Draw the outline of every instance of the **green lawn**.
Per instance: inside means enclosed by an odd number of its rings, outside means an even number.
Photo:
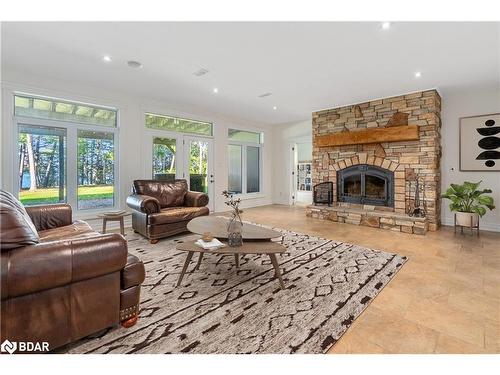
[[[35,191],[22,190],[19,195],[21,202],[26,205],[46,204],[51,203],[57,203],[59,200],[59,188],[42,188]],[[78,200],[100,199],[113,198],[113,186],[78,186]]]

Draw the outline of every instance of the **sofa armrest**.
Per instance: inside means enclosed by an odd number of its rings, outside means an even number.
[[[1,254],[1,278],[2,300],[11,297],[19,296],[66,285],[71,283],[104,275],[119,271],[125,267],[127,260],[127,242],[120,234],[106,234],[93,237],[41,243],[12,250]]]
[[[50,229],[72,224],[72,207],[68,204],[55,204],[53,205],[49,205],[29,206],[25,208],[33,223],[38,231]]]
[[[184,205],[190,207],[201,207],[206,206],[209,202],[209,198],[207,194],[199,192],[188,191],[185,196]]]
[[[156,198],[145,195],[133,194],[128,196],[126,202],[128,206],[134,210],[142,212],[148,214],[157,213],[161,211],[161,207],[159,202]]]
[[[127,262],[125,266],[121,272],[121,289],[124,290],[132,287],[141,285],[145,278],[145,270],[143,262],[140,259],[133,255],[129,254],[127,258]]]

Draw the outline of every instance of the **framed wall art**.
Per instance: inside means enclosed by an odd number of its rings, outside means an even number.
[[[465,117],[460,118],[460,171],[500,171],[500,113],[495,114]]]

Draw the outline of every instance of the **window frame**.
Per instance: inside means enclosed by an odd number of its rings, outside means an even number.
[[[18,174],[18,160],[17,155],[19,155],[19,125],[33,125],[45,127],[53,127],[66,129],[66,177],[66,203],[71,205],[73,212],[77,218],[85,216],[92,217],[103,212],[120,208],[121,197],[120,188],[119,162],[120,158],[119,135],[120,113],[118,109],[114,109],[117,113],[117,122],[115,127],[110,127],[99,125],[87,124],[68,121],[49,119],[43,119],[35,117],[19,116],[13,113],[13,133],[14,151],[13,186],[18,198],[20,189]],[[78,209],[78,174],[77,176],[78,162],[77,158],[78,152],[78,130],[87,130],[91,131],[113,133],[114,137],[114,182],[113,187],[114,199],[113,206],[90,209]],[[17,92],[13,95],[19,95]]]
[[[243,199],[258,198],[263,196],[263,161],[264,139],[264,135],[262,131],[254,129],[243,129],[235,127],[228,127],[226,135],[228,140],[226,144],[231,145],[242,146],[242,193],[236,194],[234,195]],[[247,190],[247,147],[257,147],[259,151],[259,191],[248,193]],[[241,141],[237,141],[229,139],[229,130],[237,130],[258,133],[260,134],[260,143]],[[227,186],[229,186],[229,163],[227,169],[228,174],[227,179]],[[226,156],[228,152],[228,148],[226,148]]]

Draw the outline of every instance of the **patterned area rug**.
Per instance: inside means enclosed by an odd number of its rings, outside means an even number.
[[[186,240],[197,239],[197,235],[188,235],[162,240],[155,246],[130,230],[127,235],[129,251],[143,260],[146,268],[146,279],[142,289],[140,318],[136,325],[128,329],[116,327],[99,338],[81,340],[63,350],[69,353],[324,353],[335,343],[402,266],[407,259],[399,255],[278,229],[283,233],[287,252],[278,257],[286,288],[280,289],[268,256],[246,255],[240,262],[240,268],[236,269],[233,256],[205,255],[199,270],[186,274],[181,287],[175,286],[187,253],[175,250],[176,244]],[[198,258],[195,254],[188,272],[192,271]]]

